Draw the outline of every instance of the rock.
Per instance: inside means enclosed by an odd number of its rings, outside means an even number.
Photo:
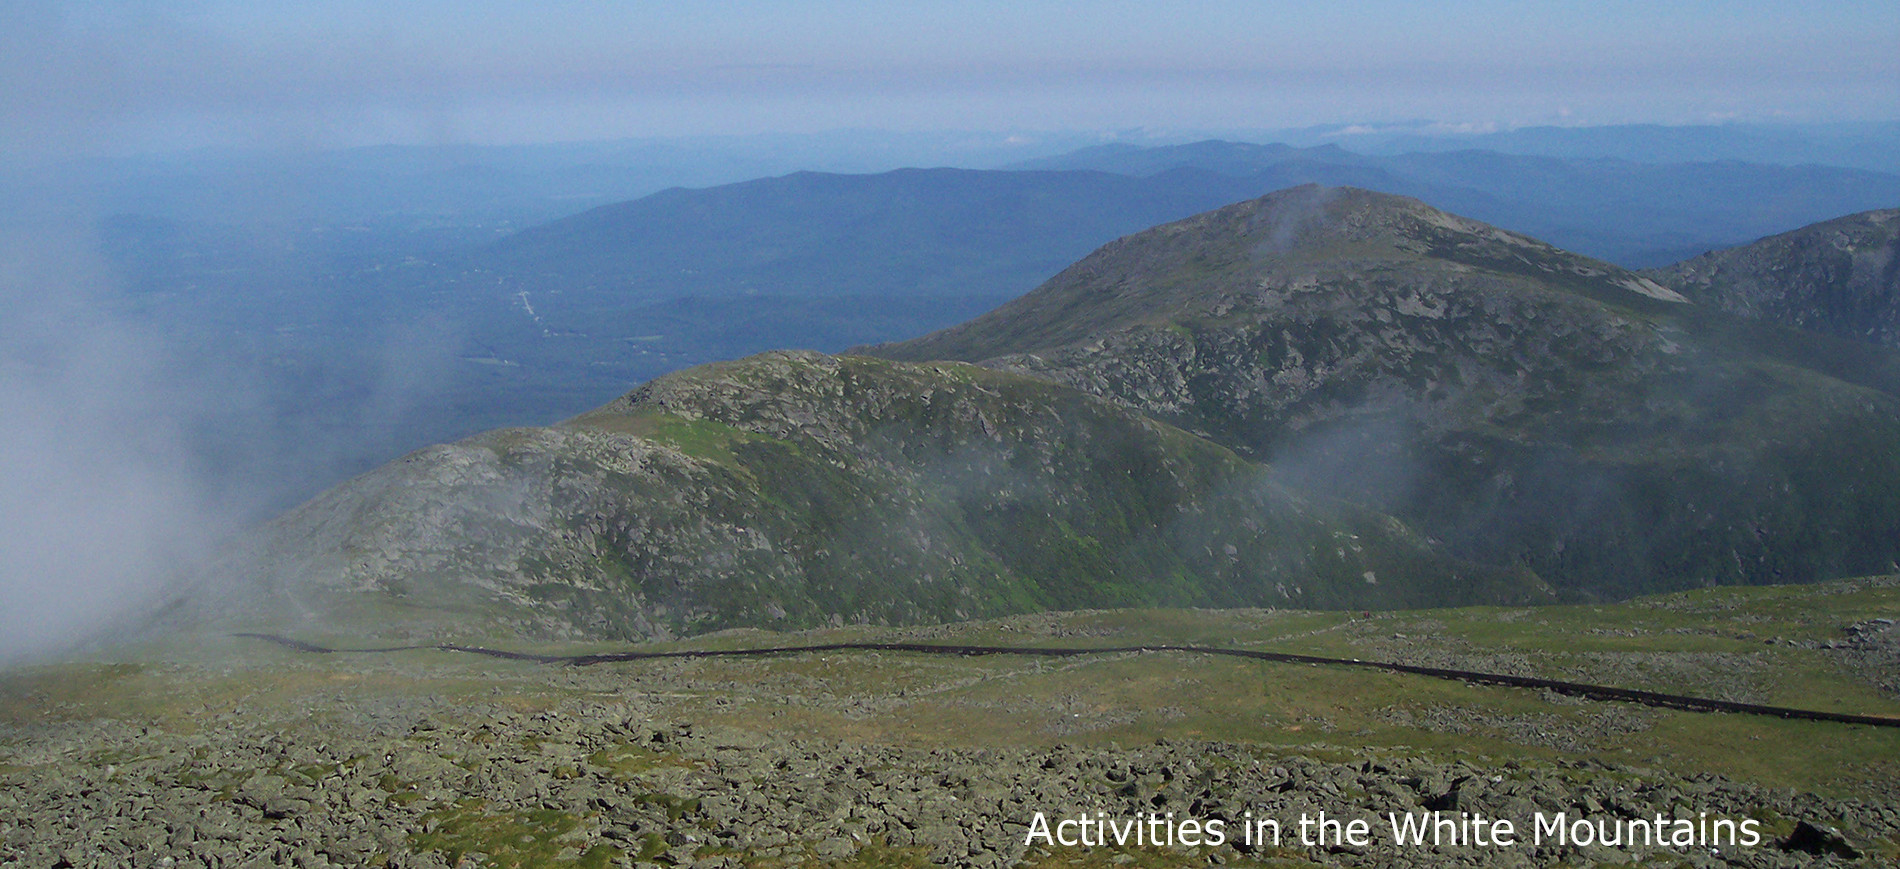
[[[1789,836],[1780,843],[1782,850],[1795,851],[1821,856],[1835,856],[1850,859],[1860,859],[1863,855],[1862,850],[1854,846],[1840,830],[1834,827],[1805,820],[1801,820]]]
[[[829,860],[840,860],[855,854],[858,849],[857,844],[849,838],[840,836],[834,836],[821,841],[814,847],[813,851],[818,857]]]
[[[272,819],[282,819],[305,813],[311,808],[311,803],[305,800],[288,797],[273,797],[264,801],[261,808],[265,817]]]

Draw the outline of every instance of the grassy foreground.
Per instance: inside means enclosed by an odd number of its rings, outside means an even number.
[[[499,799],[496,791],[389,766],[337,804],[386,821],[353,858],[373,865],[439,865],[466,859],[475,865],[617,865],[645,860],[731,864],[985,862],[916,836],[902,845],[873,834],[843,845],[772,838],[669,841],[669,822],[690,830],[711,785],[668,773],[718,769],[720,750],[772,757],[786,745],[888,750],[883,763],[899,766],[939,753],[1000,752],[999,758],[1047,758],[1078,750],[1108,760],[1159,745],[1208,746],[1207,755],[1390,768],[1424,800],[1432,775],[1542,776],[1588,789],[1589,781],[1742,783],[1748,794],[1793,791],[1814,806],[1857,806],[1823,818],[1759,814],[1772,839],[1787,837],[1799,819],[1841,826],[1865,861],[1900,858],[1900,730],[1646,708],[1410,676],[1171,654],[1121,654],[1058,660],[926,657],[896,653],[843,653],[610,664],[584,668],[513,662],[435,651],[320,656],[221,635],[95,653],[90,659],[0,673],[0,803],[11,797],[15,813],[55,801],[54,790],[73,781],[139,775],[153,788],[202,778],[207,805],[232,804],[231,824],[279,824],[322,802],[324,785],[364,777],[379,739],[413,747],[475,773],[520,756],[566,757],[549,746],[573,737],[572,758],[525,774],[526,788],[580,776],[635,784],[651,837],[614,838],[612,800]],[[1503,672],[1797,707],[1900,717],[1900,579],[1887,577],[1804,586],[1713,589],[1597,606],[1350,613],[1254,610],[1125,610],[1046,614],[925,628],[842,627],[793,635],[738,630],[669,645],[680,648],[749,647],[851,640],[909,640],[1034,645],[1208,644]],[[1213,850],[1037,849],[988,856],[1061,865],[1206,863]],[[1313,860],[1385,865],[1395,856],[1295,849],[1221,854],[1221,859],[1298,866]],[[27,820],[0,825],[0,861],[29,854],[50,828]],[[272,815],[273,787],[258,776],[309,788],[301,810]],[[536,652],[604,652],[604,647],[434,636]],[[1629,856],[1575,849],[1531,855],[1536,864],[1613,861]],[[572,733],[544,722],[603,709],[616,724]],[[260,759],[222,749],[222,741],[255,739],[286,747]],[[300,637],[340,645],[377,645],[389,639],[306,630]],[[1797,865],[1810,854],[1766,850],[1753,865]],[[708,744],[666,740],[667,728],[726,735]],[[288,841],[250,841],[239,830],[231,840],[239,853]],[[1368,811],[1384,797],[1350,792],[1339,798]],[[1645,858],[1698,863],[1705,857],[1667,852]],[[777,780],[769,770],[751,775],[767,794]],[[496,730],[503,716],[528,730]],[[329,750],[357,739],[371,748]]]

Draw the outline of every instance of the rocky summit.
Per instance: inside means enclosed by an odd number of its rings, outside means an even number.
[[[1749,245],[1711,252],[1654,272],[1651,276],[1699,302],[1744,316],[1891,347],[1900,347],[1900,208],[1854,214],[1763,239]]]
[[[1889,570],[1900,520],[1900,465],[1887,447],[1900,433],[1893,354],[1730,316],[1656,280],[1410,200],[1362,190],[1309,186],[1287,190],[1120,239],[1013,303],[955,328],[865,351],[897,360],[956,359],[1044,378],[1119,402],[1268,463],[1294,488],[1390,512],[1466,560],[1529,567],[1563,594],[1591,597],[1721,583],[1792,581]]]
[[[862,357],[782,352],[688,370],[655,380],[601,409],[550,428],[505,430],[419,451],[324,494],[272,523],[233,562],[249,575],[266,577],[274,609],[334,613],[337,608],[475,616],[513,633],[604,638],[654,637],[740,626],[799,628],[833,622],[930,623],[1016,612],[1152,604],[1389,607],[1444,601],[1548,601],[1549,593],[1526,572],[1459,563],[1391,518],[1349,504],[1294,495],[1271,472],[1221,447],[1103,399],[1045,381],[960,363],[912,364]]]

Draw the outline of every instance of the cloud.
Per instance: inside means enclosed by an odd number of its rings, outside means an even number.
[[[200,584],[201,565],[255,521],[312,495],[316,488],[414,447],[418,420],[437,415],[462,340],[455,323],[435,317],[393,322],[278,371],[282,352],[261,359],[238,331],[257,326],[257,316],[216,326],[179,317],[241,300],[194,299],[169,312],[161,299],[123,290],[98,250],[98,237],[88,219],[46,220],[29,229],[0,225],[0,389],[0,666],[61,653],[118,626],[142,622],[187,584]],[[276,297],[264,287],[292,279],[281,271],[258,271],[247,284],[262,300]],[[198,586],[197,593],[228,598],[240,588]]]
[[[176,393],[163,374],[173,366],[158,343],[102,313],[108,285],[84,246],[71,233],[0,234],[0,305],[9,313],[0,328],[0,529],[0,665],[63,649],[151,605],[166,578],[202,555],[223,524],[194,471],[196,463],[172,404]]]

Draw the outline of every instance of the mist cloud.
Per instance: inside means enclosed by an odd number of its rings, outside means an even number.
[[[215,332],[148,308],[155,303],[117,287],[89,222],[77,221],[0,229],[0,441],[0,666],[58,654],[122,624],[137,624],[189,586],[217,598],[238,589],[202,586],[201,566],[252,523],[292,505],[341,477],[414,447],[417,408],[442,396],[460,346],[459,331],[445,321],[394,323],[283,378],[241,349],[222,346]]]
[[[0,665],[60,650],[151,604],[164,579],[201,556],[223,525],[193,471],[195,462],[171,403],[176,393],[162,376],[172,365],[161,345],[105,314],[109,286],[73,234],[48,233],[0,235],[0,304],[8,313],[0,328],[0,527]]]

